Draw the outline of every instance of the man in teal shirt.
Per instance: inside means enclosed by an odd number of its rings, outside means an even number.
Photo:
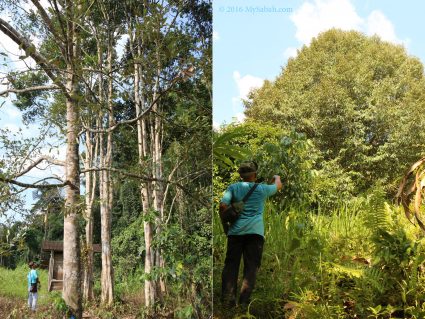
[[[267,198],[273,195],[283,187],[279,175],[274,175],[272,185],[259,184],[249,197],[239,218],[231,225],[227,234],[228,238],[227,250],[224,268],[222,275],[222,300],[232,306],[236,305],[236,290],[240,261],[243,255],[244,263],[243,280],[239,300],[239,304],[248,304],[250,300],[250,296],[255,284],[256,274],[260,266],[264,242],[264,226],[263,217],[264,205]],[[243,162],[238,171],[243,181],[229,186],[221,200],[220,207],[220,211],[224,211],[232,203],[241,201],[255,183],[257,176],[257,165],[252,162]]]
[[[38,289],[40,285],[38,275],[35,269],[36,265],[32,260],[29,264],[30,270],[27,276],[28,284],[28,305],[31,310],[34,311],[36,310],[38,295]]]

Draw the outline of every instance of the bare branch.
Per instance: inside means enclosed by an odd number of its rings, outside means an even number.
[[[44,161],[46,161],[52,164],[63,166],[65,165],[65,162],[47,156],[43,156],[39,158],[27,167],[22,171],[13,177],[16,178],[22,176],[27,173],[34,168],[39,164]]]
[[[107,171],[114,172],[120,174],[124,176],[130,177],[146,181],[164,181],[162,182],[166,181],[162,179],[159,179],[147,176],[140,175],[133,173],[132,173],[118,169],[109,167],[91,167],[93,168],[88,168],[80,171],[81,175],[83,173],[90,172]]]
[[[8,23],[4,20],[0,18],[0,31],[1,31],[21,47],[23,48],[28,55],[32,57],[45,72],[52,81],[60,88],[67,99],[72,100],[70,95],[63,84],[55,74],[53,74],[52,70],[58,71],[57,68],[53,67],[42,55],[37,52],[35,46],[31,43],[22,35],[14,28]]]
[[[20,187],[29,188],[42,189],[46,189],[58,187],[62,187],[71,185],[72,184],[68,181],[58,184],[37,184],[46,180],[51,179],[57,179],[58,181],[58,178],[52,177],[42,179],[34,183],[26,183],[22,182],[12,179],[6,178],[2,176],[0,176],[0,182],[2,182],[12,184]]]
[[[83,173],[93,171],[109,171],[121,174],[121,175],[129,177],[134,178],[148,182],[152,182],[153,181],[157,182],[161,182],[174,185],[179,188],[190,197],[194,199],[204,206],[209,207],[210,203],[209,202],[197,197],[198,196],[194,196],[192,192],[182,185],[176,182],[170,180],[154,178],[149,176],[145,176],[132,173],[117,169],[109,167],[99,167],[97,168],[92,168],[81,170],[80,173]]]
[[[22,93],[36,91],[46,90],[50,90],[61,89],[56,85],[48,85],[44,86],[38,86],[30,87],[23,89],[9,89],[2,91],[0,91],[0,96],[5,95],[9,93]]]
[[[172,88],[173,84],[177,82],[175,78],[171,85],[166,89],[161,92],[160,93],[144,111],[134,118],[129,120],[120,121],[109,127],[104,129],[94,129],[84,126],[84,130],[95,133],[106,133],[114,131],[118,126],[131,124],[135,123],[142,118],[148,114],[153,108],[162,96]]]
[[[55,8],[54,9],[58,19],[62,34],[65,41],[66,43],[68,38],[67,35],[67,34],[65,30],[65,24],[61,16],[60,10],[59,9],[58,4],[56,0],[53,0],[53,6],[51,0],[48,0],[51,6]]]

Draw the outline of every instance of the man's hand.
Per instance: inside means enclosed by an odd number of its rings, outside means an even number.
[[[281,180],[279,175],[274,175],[272,179],[272,183],[274,183],[277,187],[278,191],[282,189],[282,185]]]

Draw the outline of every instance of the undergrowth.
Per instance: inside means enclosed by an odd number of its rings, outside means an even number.
[[[256,285],[249,308],[224,309],[219,302],[220,295],[221,275],[225,255],[226,243],[217,214],[214,219],[214,318],[304,318],[308,319],[323,318],[425,318],[425,275],[424,271],[425,251],[425,242],[419,228],[409,223],[400,209],[386,202],[383,193],[378,192],[340,204],[334,211],[309,210],[292,208],[282,212],[275,210],[273,206],[267,205],[265,211],[265,244],[261,268],[258,273]]]

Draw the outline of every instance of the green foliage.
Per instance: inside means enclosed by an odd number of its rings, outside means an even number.
[[[136,220],[120,230],[120,233],[113,237],[112,242],[112,248],[114,252],[113,257],[113,263],[115,267],[115,276],[118,283],[122,282],[126,282],[126,280],[136,269],[142,265],[144,261],[143,258],[144,244],[143,219],[141,215]]]
[[[55,310],[64,315],[68,312],[68,307],[66,304],[66,303],[62,297],[60,292],[54,292],[50,295],[52,295],[52,303],[55,309]]]
[[[24,123],[30,123],[34,121],[36,117],[43,117],[47,103],[44,101],[48,99],[49,94],[45,92],[41,91],[33,91],[29,92],[20,93],[13,102],[16,107],[23,112],[23,119]],[[32,87],[45,85],[48,81],[48,77],[42,72],[28,72],[23,73],[11,73],[8,75],[8,79],[15,89],[24,89],[28,87]]]
[[[187,227],[194,227],[188,225],[182,229],[181,225],[177,224],[171,224],[161,232],[160,237],[155,238],[154,245],[163,248],[166,268],[161,270],[165,272],[165,277],[167,282],[170,287],[170,293],[167,298],[168,302],[173,304],[177,309],[176,316],[183,318],[188,318],[192,315],[202,316],[207,314],[211,305],[211,301],[208,295],[203,292],[211,289],[211,257],[210,224],[205,224],[196,231],[190,232],[183,230]],[[200,217],[210,215],[210,211],[206,209],[197,213]]]
[[[141,209],[140,192],[138,183],[134,180],[125,180],[120,183],[117,183],[116,188],[115,196],[116,200],[115,204],[113,208],[114,212],[112,217],[114,226],[113,229],[113,234],[115,238],[115,235],[121,236],[123,230],[127,228],[139,219],[141,214]],[[139,221],[139,227],[140,225],[140,219]]]
[[[356,195],[352,174],[346,173],[337,162],[336,160],[325,161],[317,158],[315,168],[312,173],[314,177],[311,185],[312,199],[323,211],[330,210],[342,203],[349,201]]]
[[[423,241],[419,228],[412,225],[405,218],[400,209],[385,202],[385,192],[381,189],[376,189],[368,195],[341,204],[332,211],[313,210],[309,212],[295,207],[276,214],[276,206],[270,203],[265,210],[265,231],[266,243],[261,267],[258,274],[256,287],[254,291],[250,314],[262,318],[354,318],[388,318],[390,315],[395,318],[418,318],[423,314],[422,301],[425,285],[423,267],[425,261]],[[218,216],[214,216],[214,293],[217,301],[220,295],[221,275],[225,253],[225,237],[222,233]],[[218,302],[214,312],[221,318],[231,318]]]
[[[370,207],[369,213],[365,217],[365,225],[370,229],[371,235],[370,239],[373,244],[373,255],[372,264],[375,269],[379,269],[383,276],[383,281],[382,290],[378,302],[388,302],[393,305],[398,305],[403,308],[416,305],[418,299],[425,294],[422,268],[425,261],[424,242],[420,230],[407,222],[402,214],[400,207],[395,208],[382,201],[383,194],[378,192],[371,195],[368,200]]]
[[[246,104],[248,118],[263,122],[270,122],[280,127],[289,127],[306,134],[320,152],[321,161],[332,162],[343,170],[352,181],[350,187],[354,187],[356,193],[364,191],[379,180],[392,186],[410,163],[414,162],[423,153],[425,136],[422,128],[425,124],[424,107],[425,81],[422,64],[417,58],[408,56],[404,48],[383,41],[376,37],[368,37],[356,31],[343,31],[334,29],[323,33],[313,40],[310,45],[302,48],[296,58],[290,59],[274,82],[266,81],[262,87],[251,94],[252,101]]]
[[[232,160],[243,160],[251,155],[248,148],[232,145],[232,140],[244,137],[247,133],[245,131],[243,126],[237,126],[232,130],[221,133],[213,132],[213,152],[214,164],[224,169],[228,168],[232,168],[234,164]]]
[[[214,185],[215,203],[217,204],[226,187],[231,183],[238,181],[237,166],[243,160],[253,160],[259,165],[258,178],[260,182],[268,182],[273,175],[280,175],[284,186],[281,192],[271,200],[282,208],[292,205],[308,205],[311,199],[311,185],[313,178],[312,166],[315,159],[314,150],[310,141],[306,139],[305,135],[294,132],[287,132],[282,129],[266,124],[252,121],[237,125],[231,125],[218,132],[216,139],[222,143],[221,148],[231,150],[250,150],[250,157],[232,156],[235,162],[228,158],[227,165],[219,165],[223,160],[214,161]]]

